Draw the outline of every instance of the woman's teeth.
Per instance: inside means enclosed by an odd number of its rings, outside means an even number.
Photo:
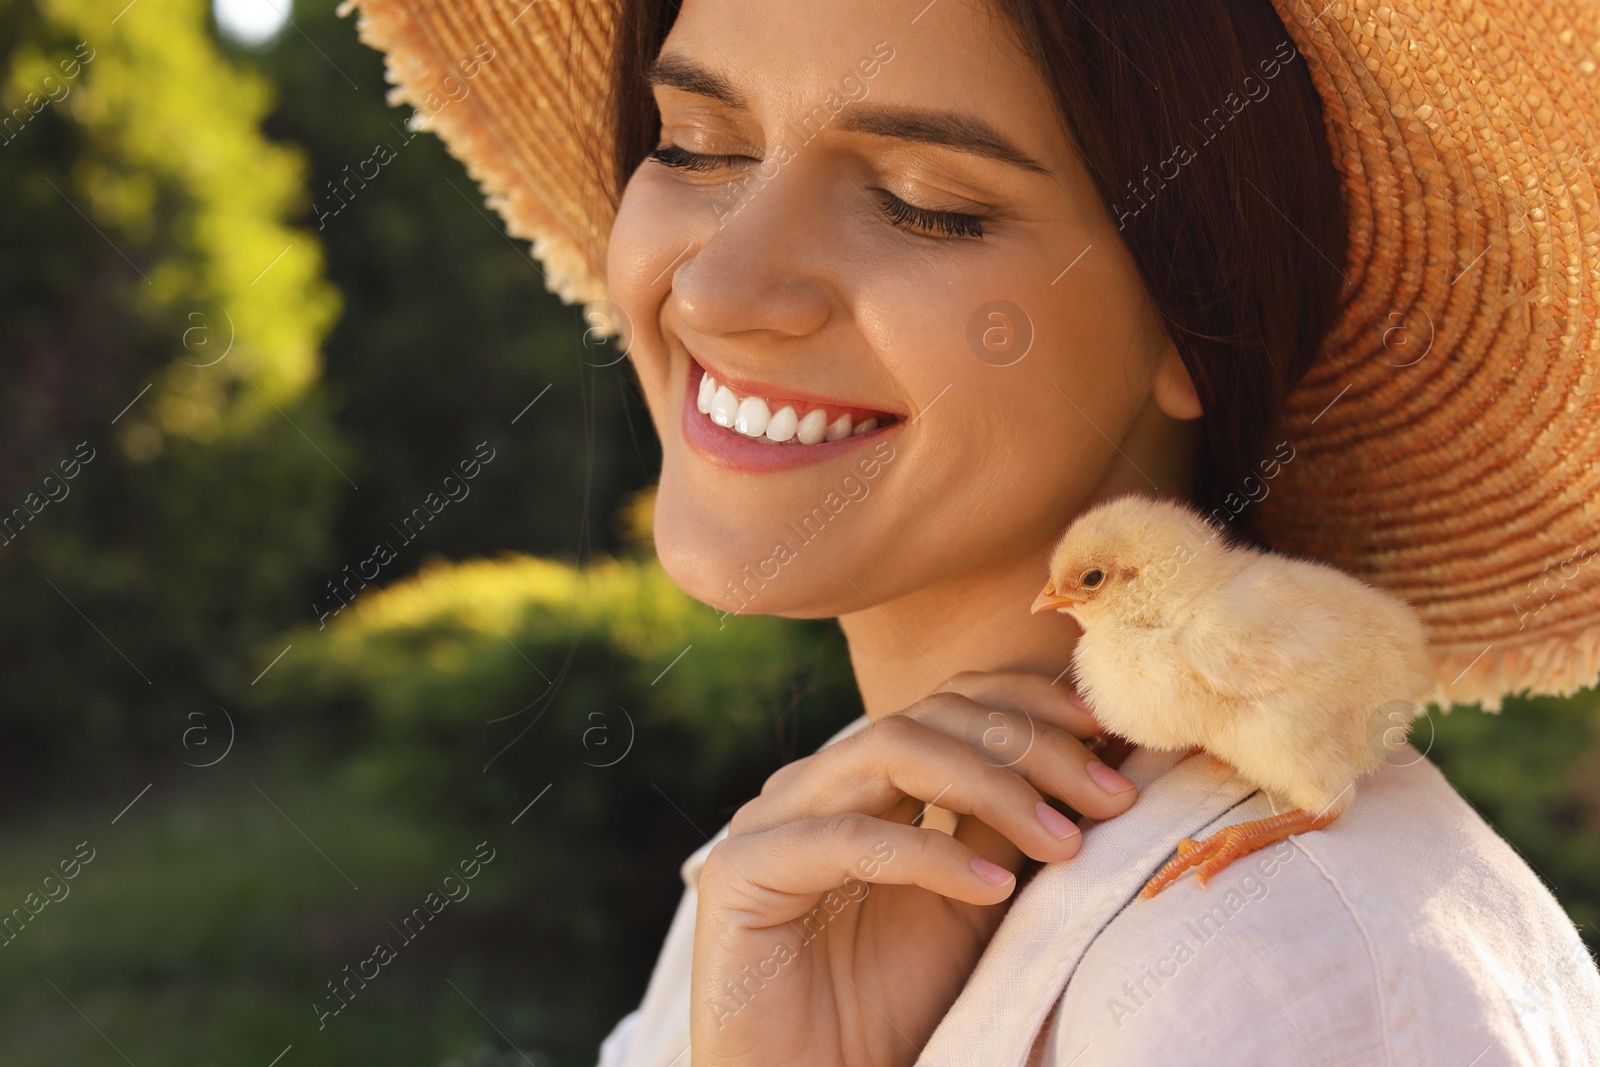
[[[854,424],[850,413],[842,413],[830,423],[825,408],[814,408],[803,417],[798,415],[793,405],[785,405],[773,413],[763,398],[755,396],[740,398],[725,385],[719,385],[709,373],[703,373],[698,392],[698,409],[718,425],[752,438],[778,444],[794,441],[803,444],[815,444],[856,435],[876,428],[880,422],[874,415]]]

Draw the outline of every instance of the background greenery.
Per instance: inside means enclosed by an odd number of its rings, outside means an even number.
[[[383,142],[401,145],[405,112],[385,106],[381,60],[320,0],[267,47],[251,51],[219,39],[203,0],[141,0],[121,12],[93,0],[0,0],[3,111],[23,107],[81,42],[93,53],[64,95],[0,136],[0,514],[10,514],[84,441],[96,457],[0,551],[0,910],[17,906],[84,840],[96,850],[70,890],[0,949],[0,1063],[265,1064],[290,1045],[287,1064],[593,1064],[598,1040],[639,998],[679,892],[677,865],[778,767],[861,712],[835,625],[718,616],[679,594],[656,566],[647,535],[656,443],[626,368],[589,365],[577,312],[544,293],[536,270],[432,135],[416,137],[338,215],[317,221],[317,192]],[[1514,702],[1501,715],[1433,714],[1417,737],[1467,797],[1524,852],[1600,949],[1600,744],[1594,696]],[[313,1003],[482,840],[497,850],[468,901],[446,910],[350,1007],[319,1030]],[[367,556],[482,441],[495,460],[326,627],[327,583]]]

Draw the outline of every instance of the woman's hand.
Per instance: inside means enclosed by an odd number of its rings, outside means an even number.
[[[1097,760],[1081,741],[1100,732],[1096,720],[1044,674],[966,673],[906,709],[871,722],[855,734],[778,770],[730,822],[728,837],[711,849],[699,879],[691,992],[693,1067],[911,1064],[960,991],[1008,905],[1024,855],[1046,863],[1067,860],[1080,848],[1081,834],[1071,821],[1043,801],[1049,795],[1097,821],[1122,813],[1135,801],[1133,785]],[[960,814],[953,835],[913,825],[929,805]]]

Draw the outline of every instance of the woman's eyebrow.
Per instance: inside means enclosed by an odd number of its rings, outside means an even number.
[[[726,78],[682,55],[661,54],[646,71],[645,80],[649,85],[666,87],[713,99],[731,108],[746,109],[745,100]]]
[[[1046,166],[1021,151],[989,124],[973,116],[947,111],[937,111],[906,107],[850,105],[834,124],[841,130],[884,136],[963,151],[1008,163],[1042,174],[1051,173]]]
[[[974,116],[953,112],[898,106],[863,106],[851,101],[833,124],[842,131],[875,135],[937,146],[987,157],[1038,173],[1049,174],[1048,168],[1016,147],[989,124]],[[725,77],[685,56],[663,53],[647,70],[645,77],[649,85],[667,87],[712,99],[729,107],[743,110],[748,107],[744,98]],[[828,117],[825,105],[816,111]]]

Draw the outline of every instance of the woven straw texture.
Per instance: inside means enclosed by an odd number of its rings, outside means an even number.
[[[1408,599],[1429,627],[1439,704],[1480,702],[1493,711],[1512,693],[1569,694],[1600,678],[1600,341],[1596,318],[1600,279],[1600,4],[1570,0],[1448,0],[1427,4],[1272,0],[1323,98],[1328,137],[1343,184],[1350,228],[1344,303],[1316,364],[1289,400],[1285,433],[1295,452],[1260,505],[1266,538],[1277,550],[1315,556]],[[341,15],[359,6],[361,40],[386,54],[391,103],[414,106],[467,169],[514,236],[532,241],[550,289],[569,301],[603,299],[605,239],[613,217],[605,98],[613,4],[599,0],[343,0]],[[485,41],[496,51],[469,81],[457,69]]]

